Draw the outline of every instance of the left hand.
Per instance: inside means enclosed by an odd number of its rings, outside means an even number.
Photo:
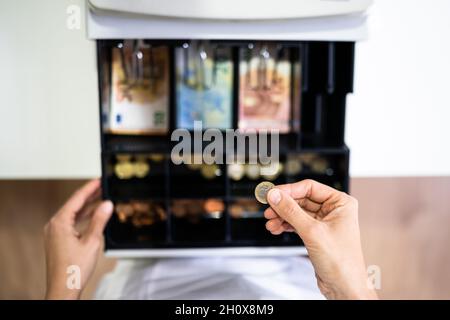
[[[100,190],[100,181],[96,179],[89,182],[74,193],[71,197],[46,225],[44,230],[47,270],[47,286],[46,299],[79,299],[82,291],[92,274],[94,270],[103,241],[103,231],[113,211],[113,205],[111,201],[104,201],[99,204]],[[90,220],[88,226],[84,232],[80,232],[75,228],[81,220]],[[79,283],[68,277],[80,275]]]

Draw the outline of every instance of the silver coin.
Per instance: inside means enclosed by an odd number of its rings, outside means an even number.
[[[267,197],[268,193],[271,189],[275,187],[275,185],[274,184],[270,182],[265,181],[258,184],[255,189],[255,196],[258,201],[263,204],[268,204]]]

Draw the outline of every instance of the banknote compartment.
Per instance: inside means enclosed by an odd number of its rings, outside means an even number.
[[[182,43],[174,48],[174,81],[174,101],[175,109],[174,124],[175,128],[194,130],[194,124],[197,120],[202,122],[203,129],[213,128],[222,130],[232,128],[234,115],[234,72],[233,47],[227,44],[215,41],[191,40]]]
[[[255,41],[246,43],[239,47],[239,85],[238,108],[239,112],[238,129],[256,129],[276,130],[285,135],[293,130],[293,124],[299,124],[293,117],[294,111],[298,106],[294,106],[294,93],[299,94],[301,90],[295,90],[296,86],[300,87],[301,79],[301,66],[299,66],[298,48],[278,42]]]
[[[170,54],[170,48],[166,45],[156,44],[140,39],[127,39],[109,43],[110,45],[98,54],[105,56],[101,66],[103,70],[101,74],[100,91],[102,98],[102,130],[106,133],[112,134],[139,135],[163,135],[169,133],[170,87],[170,69],[171,65]]]

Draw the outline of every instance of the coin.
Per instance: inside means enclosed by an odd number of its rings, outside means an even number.
[[[261,174],[262,177],[270,181],[277,179],[282,172],[283,168],[282,164],[278,162],[272,162],[271,164],[263,166],[260,168]]]
[[[204,206],[204,210],[208,213],[222,212],[226,209],[225,208],[224,202],[219,199],[209,199],[205,201]]]
[[[244,212],[244,208],[238,204],[232,204],[229,208],[229,212],[231,216],[231,217],[236,218],[241,218]]]
[[[249,179],[254,180],[255,180],[259,179],[260,175],[260,169],[259,165],[253,164],[249,164],[245,166],[245,169],[246,175]]]
[[[288,175],[295,175],[299,174],[302,170],[302,164],[300,160],[298,159],[293,158],[289,158],[286,163],[285,168],[285,173]]]
[[[300,155],[299,156],[300,160],[305,164],[310,166],[315,159],[317,157],[316,154],[312,153],[305,153]]]
[[[132,201],[131,204],[133,208],[135,213],[138,212],[142,212],[146,213],[150,212],[150,203],[142,201]]]
[[[235,163],[233,164],[228,165],[228,175],[232,180],[237,181],[241,180],[243,177],[245,173],[245,170],[244,165]]]
[[[320,158],[318,158],[312,162],[311,165],[310,165],[313,172],[321,174],[325,174],[327,170],[329,167],[328,161],[326,159]]]
[[[114,168],[114,171],[116,175],[119,179],[130,179],[133,175],[134,167],[132,163],[128,162],[120,162],[116,164]]]
[[[216,177],[221,175],[221,171],[219,167],[216,165],[202,165],[201,169],[200,170],[201,174],[204,178],[209,180],[212,179],[216,178]]]
[[[265,181],[258,184],[255,189],[255,196],[258,201],[263,204],[267,204],[268,203],[267,199],[267,195],[270,190],[276,186],[273,183]]]
[[[150,168],[149,164],[147,162],[143,161],[138,161],[134,163],[133,167],[134,175],[139,178],[143,178],[148,175]]]

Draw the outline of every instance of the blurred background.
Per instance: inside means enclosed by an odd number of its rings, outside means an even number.
[[[367,264],[380,266],[382,276],[380,297],[387,299],[450,299],[450,253],[447,248],[450,241],[450,151],[447,140],[450,135],[450,99],[448,92],[450,65],[450,3],[446,0],[425,1],[413,0],[376,0],[369,11],[369,38],[356,44],[355,83],[354,92],[348,98],[345,140],[351,149],[350,172],[351,176],[350,193],[359,200],[361,231]],[[0,271],[0,299],[38,299],[43,297],[45,288],[45,266],[41,228],[71,193],[87,179],[100,176],[100,147],[95,42],[87,40],[83,22],[79,31],[66,29],[67,7],[72,4],[80,6],[83,15],[85,2],[80,0],[25,0],[9,1],[1,0],[0,5],[0,71],[0,91],[2,99],[0,106]],[[82,297],[90,299],[101,276],[115,265],[114,259],[101,258],[95,276]]]

